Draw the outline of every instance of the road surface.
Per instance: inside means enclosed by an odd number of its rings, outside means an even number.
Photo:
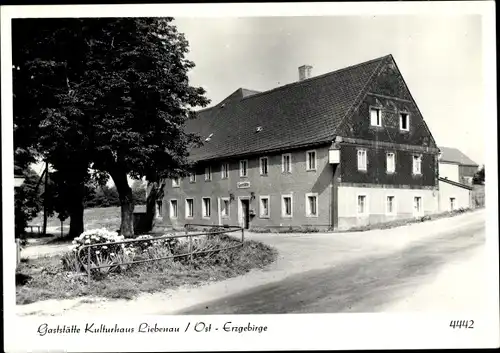
[[[411,243],[407,246],[388,253],[376,254],[336,263],[321,269],[311,270],[295,274],[275,282],[257,286],[238,293],[180,310],[175,314],[264,314],[309,313],[376,312],[396,310],[423,311],[422,305],[439,309],[439,305],[450,302],[450,296],[439,282],[453,283],[452,287],[455,292],[451,298],[470,293],[471,279],[477,283],[478,273],[464,273],[469,269],[478,269],[480,274],[483,270],[476,265],[481,258],[485,237],[485,228],[484,221],[479,220],[451,230],[444,229],[438,235]],[[476,308],[482,301],[473,296],[468,303],[459,297],[458,309],[465,309],[463,305],[471,305],[468,309]],[[438,276],[446,270],[448,277]],[[483,294],[475,285],[478,296]]]
[[[485,209],[462,215],[390,229],[348,233],[272,234],[245,234],[248,238],[262,241],[277,248],[280,253],[277,261],[264,270],[253,270],[245,275],[197,287],[183,287],[158,293],[144,294],[133,300],[116,300],[101,298],[83,298],[63,300],[50,300],[17,306],[18,315],[110,315],[241,314],[374,312],[428,311],[465,309],[476,310],[478,304],[486,302],[481,296],[485,291],[480,289],[484,282],[481,276],[488,272],[484,269]]]

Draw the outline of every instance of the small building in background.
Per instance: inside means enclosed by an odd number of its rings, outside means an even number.
[[[472,185],[473,178],[479,167],[477,163],[472,160],[458,149],[457,148],[443,147],[439,147],[440,151],[439,168],[439,177],[445,179],[455,182],[470,185]]]

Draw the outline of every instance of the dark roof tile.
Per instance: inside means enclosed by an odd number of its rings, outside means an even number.
[[[262,93],[246,92],[240,88],[216,106],[197,112],[197,118],[187,122],[186,131],[201,135],[202,141],[213,132],[211,139],[202,146],[191,151],[191,158],[195,161],[232,157],[242,155],[296,147],[300,145],[331,142],[335,136],[337,128],[350,109],[355,105],[363,90],[384,59],[393,57],[387,56],[301,81],[282,86]],[[256,132],[257,126],[262,126],[262,131]]]
[[[472,160],[471,159],[456,148],[443,147],[439,147],[440,150],[442,155],[440,161],[443,162],[456,163],[461,165],[474,166],[478,166],[478,164]]]

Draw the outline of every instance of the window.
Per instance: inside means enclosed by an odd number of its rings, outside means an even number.
[[[269,205],[269,196],[261,196],[260,199],[260,205],[259,203],[260,209],[260,217],[263,218],[268,218],[270,214]]]
[[[227,163],[223,163],[221,167],[221,178],[223,179],[227,179],[229,175],[229,164]]]
[[[366,195],[358,195],[357,198],[357,211],[358,215],[365,215],[368,213],[367,210],[367,199]]]
[[[306,169],[309,170],[316,170],[316,151],[307,151],[306,154]]]
[[[414,215],[416,216],[420,216],[423,214],[422,197],[418,196],[415,196],[414,199]]]
[[[400,113],[400,130],[407,131],[409,131],[409,114],[407,113]]]
[[[202,198],[202,214],[203,218],[209,218],[211,215],[211,199],[206,197]]]
[[[417,175],[420,174],[421,174],[421,164],[422,156],[418,155],[414,155],[413,158],[413,174]]]
[[[370,121],[372,126],[382,126],[381,119],[381,109],[377,108],[371,108],[370,111]]]
[[[194,214],[194,200],[192,199],[186,199],[185,202],[185,217],[188,218],[193,218]]]
[[[387,153],[386,157],[387,163],[387,173],[394,173],[395,171],[395,153],[389,152],[391,153]]]
[[[247,177],[248,173],[248,161],[246,160],[241,160],[240,163],[240,177]]]
[[[178,217],[178,205],[177,200],[170,200],[170,218],[172,218],[174,219]]]
[[[366,150],[361,149],[357,151],[357,156],[358,170],[366,171],[367,169],[367,154]]]
[[[394,215],[396,213],[395,208],[395,196],[391,195],[390,195],[386,197],[386,214],[390,215]]]
[[[450,211],[456,210],[455,209],[456,205],[455,201],[456,201],[455,197],[451,197],[450,200]]]
[[[282,157],[282,172],[287,173],[291,173],[292,169],[291,162],[291,154],[283,154]]]
[[[229,217],[230,213],[230,203],[229,198],[222,198],[221,201],[221,216],[224,217]]]
[[[179,187],[180,185],[180,178],[178,177],[174,178],[172,180],[172,187]]]
[[[291,218],[293,213],[292,195],[282,195],[282,217]]]
[[[211,168],[212,167],[209,166],[205,167],[205,181],[210,181],[212,178],[212,173]]]
[[[264,157],[260,158],[260,175],[264,175],[264,176],[268,174],[268,159],[267,157]]]
[[[310,193],[306,194],[306,216],[309,217],[317,217],[318,215],[318,195],[315,193]]]
[[[190,183],[195,183],[196,181],[196,174],[195,172],[191,172],[189,178]]]

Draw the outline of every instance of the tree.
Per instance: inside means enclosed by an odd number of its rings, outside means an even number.
[[[29,222],[39,213],[42,208],[41,197],[41,192],[39,188],[39,184],[40,176],[31,169],[27,169],[22,173],[25,178],[25,180],[23,184],[15,190],[15,210],[14,208],[15,216],[15,237],[19,238],[24,234],[24,230]]]
[[[203,89],[190,86],[187,73],[195,64],[184,57],[188,51],[188,42],[172,23],[173,18],[87,18],[83,19],[36,19],[24,20],[13,28],[13,35],[20,37],[24,46],[14,52],[14,60],[25,65],[20,71],[25,73],[15,86],[33,106],[17,107],[22,118],[18,118],[27,131],[34,131],[36,138],[29,139],[28,144],[36,146],[57,170],[65,170],[74,189],[75,203],[71,217],[83,215],[83,193],[84,184],[90,168],[111,176],[119,194],[121,209],[121,233],[127,237],[133,236],[132,215],[134,207],[134,199],[127,180],[127,174],[136,179],[145,178],[155,184],[168,177],[185,175],[189,166],[188,149],[200,143],[199,137],[185,132],[183,127],[186,120],[195,116],[194,107],[206,106],[209,102]],[[71,170],[63,169],[69,159],[72,164]],[[33,21],[26,26],[24,21]]]
[[[474,174],[473,179],[473,184],[476,184],[483,185],[485,181],[485,167],[484,165]]]
[[[72,197],[59,197],[59,201],[69,202],[64,207],[70,216],[70,234],[77,237],[83,230],[83,198],[90,160],[88,139],[86,134],[89,130],[84,121],[82,111],[75,106],[70,81],[82,76],[83,68],[80,61],[85,49],[82,37],[79,41],[77,35],[81,30],[78,21],[63,19],[57,21],[41,19],[12,20],[14,77],[13,86],[13,94],[14,122],[17,127],[14,138],[14,142],[18,149],[24,151],[33,151],[31,156],[50,164],[58,173],[59,190]],[[16,164],[19,159],[16,154]]]

